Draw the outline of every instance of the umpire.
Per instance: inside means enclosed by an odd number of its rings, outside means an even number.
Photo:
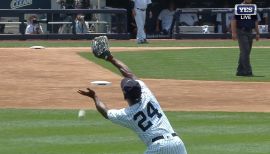
[[[253,76],[252,68],[250,62],[250,55],[252,47],[253,40],[253,36],[252,32],[254,28],[256,32],[256,41],[258,41],[260,37],[259,33],[258,24],[258,17],[257,15],[253,15],[250,19],[241,19],[241,15],[235,15],[233,20],[232,21],[231,25],[232,31],[232,39],[234,40],[238,39],[238,42],[240,50],[238,65],[236,76]],[[243,0],[245,1],[241,4],[252,4],[252,0]]]

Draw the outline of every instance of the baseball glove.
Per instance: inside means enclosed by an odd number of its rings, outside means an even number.
[[[105,59],[106,61],[111,54],[109,50],[108,39],[106,36],[101,36],[99,37],[95,37],[92,41],[92,51],[95,57],[96,56],[98,58]]]

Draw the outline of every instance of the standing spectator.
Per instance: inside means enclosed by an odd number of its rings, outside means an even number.
[[[25,31],[25,34],[43,34],[43,30],[41,24],[40,26],[38,19],[37,21],[37,16],[35,15],[33,15],[29,17],[29,19],[28,24]]]
[[[171,32],[172,24],[175,12],[175,5],[173,1],[170,1],[169,6],[167,9],[163,9],[160,13],[158,17],[158,19],[156,25],[156,30],[157,32],[161,32],[166,35],[170,33]],[[160,28],[160,24],[162,28],[161,30]]]
[[[136,39],[137,37],[137,43],[140,44],[147,43],[145,31],[144,29],[146,17],[146,11],[148,7],[148,5],[151,5],[151,0],[132,0],[131,7],[132,8],[133,8],[132,12],[133,16],[135,19],[137,27],[137,34]],[[151,11],[149,12],[150,16],[152,16],[152,12]]]
[[[253,76],[252,68],[250,62],[250,55],[252,47],[253,39],[252,30],[255,29],[256,33],[256,40],[258,41],[260,37],[259,33],[258,22],[258,16],[256,15],[251,16],[251,19],[249,19],[241,20],[241,16],[237,15],[235,15],[233,20],[232,21],[232,39],[234,40],[238,39],[238,40],[240,51],[240,52],[237,71],[236,75],[239,76]],[[244,0],[243,4],[252,4],[252,0]]]

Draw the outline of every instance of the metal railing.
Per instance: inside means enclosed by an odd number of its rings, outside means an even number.
[[[129,35],[127,31],[127,13],[126,9],[68,9],[62,10],[40,9],[20,9],[16,10],[6,9],[0,9],[0,17],[17,17],[19,21],[0,21],[0,24],[5,25],[19,25],[19,34],[0,34],[0,39],[91,39],[94,37],[101,35],[106,35],[110,38],[119,39],[128,39]],[[27,19],[25,19],[25,16],[30,14],[43,15],[47,16],[46,18],[38,21],[45,26],[45,34],[39,34],[33,35],[25,34],[25,30],[27,25]],[[75,19],[77,14],[82,14],[92,16],[96,16],[86,21],[86,23],[97,29],[101,27],[106,30],[100,31],[89,31],[89,33],[77,34],[75,28]],[[55,33],[57,25],[62,25],[65,24],[71,25],[72,29],[72,33]],[[68,15],[73,20],[69,21],[65,21],[59,17],[61,14]],[[57,15],[58,19],[55,18]]]
[[[226,14],[229,13],[234,13],[234,9],[232,8],[189,8],[187,9],[177,9],[176,14],[175,12],[174,20],[173,22],[171,35],[172,37],[177,39],[188,38],[188,39],[195,38],[201,39],[206,38],[223,38],[221,39],[227,38],[231,38],[231,34],[226,32],[227,27],[226,26]],[[222,33],[204,33],[181,33],[180,15],[182,14],[186,14],[187,13],[196,13],[199,17],[203,14],[214,15],[221,14],[221,21]],[[268,17],[269,19],[270,17],[270,9],[268,8],[258,8],[258,13],[266,13]],[[265,33],[261,34],[261,37],[266,38],[270,38],[270,20],[267,21],[269,22],[265,24],[268,25],[268,33]],[[205,25],[200,25],[203,26]]]

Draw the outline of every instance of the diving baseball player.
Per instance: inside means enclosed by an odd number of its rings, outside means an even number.
[[[124,97],[128,104],[128,107],[119,110],[113,109],[108,109],[106,105],[100,101],[94,90],[87,88],[87,91],[78,90],[78,93],[89,97],[93,99],[96,107],[99,112],[107,119],[115,123],[133,130],[146,145],[148,147],[144,154],[187,154],[184,144],[172,127],[166,116],[155,97],[145,84],[145,83],[137,78],[129,69],[126,65],[117,59],[112,56],[109,51],[104,51],[107,53],[101,53],[102,48],[97,55],[94,53],[97,57],[105,59],[117,68],[118,68],[121,73],[124,77],[121,82],[121,87]],[[99,46],[97,43],[97,49]]]
[[[147,43],[146,36],[144,29],[146,17],[146,12],[148,5],[150,5],[152,3],[151,0],[132,0],[131,3],[131,8],[133,8],[132,13],[135,19],[135,20],[137,27],[137,35],[136,40],[137,38],[137,43],[140,44]]]

